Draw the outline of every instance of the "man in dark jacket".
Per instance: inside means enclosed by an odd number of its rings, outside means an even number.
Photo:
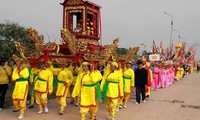
[[[140,92],[142,95],[142,102],[145,102],[145,85],[147,85],[148,73],[146,69],[144,68],[143,67],[142,61],[138,61],[137,63],[138,67],[136,71],[135,72],[135,79],[136,95],[136,104],[140,104],[140,97],[141,99]]]

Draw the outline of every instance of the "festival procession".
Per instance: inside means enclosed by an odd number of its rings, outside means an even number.
[[[129,49],[124,53],[119,53],[119,38],[114,39],[112,44],[104,45],[102,43],[101,6],[89,1],[81,0],[64,0],[61,4],[63,8],[63,26],[60,31],[62,43],[50,42],[46,43],[43,35],[38,31],[32,27],[27,27],[25,31],[29,40],[29,44],[34,48],[28,47],[21,41],[11,41],[15,48],[17,54],[12,54],[11,60],[0,53],[0,113],[8,108],[7,104],[9,98],[11,107],[16,119],[26,119],[30,118],[26,113],[36,108],[36,114],[43,114],[47,116],[49,112],[56,108],[58,117],[51,120],[59,120],[59,117],[68,114],[69,105],[80,108],[75,114],[82,120],[98,120],[98,110],[104,108],[98,104],[103,104],[105,107],[104,111],[107,111],[107,116],[104,116],[105,120],[118,120],[117,114],[130,107],[129,104],[142,105],[149,101],[152,91],[156,92],[167,88],[180,81],[186,76],[200,71],[200,61],[195,59],[197,43],[188,46],[186,42],[171,43],[169,47],[164,48],[162,41],[159,44],[152,40],[151,50],[138,54],[142,45],[136,45]],[[55,108],[49,108],[50,105],[49,100],[55,101]]]

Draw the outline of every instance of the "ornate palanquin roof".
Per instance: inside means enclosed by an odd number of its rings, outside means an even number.
[[[63,5],[85,5],[83,4],[87,5],[91,5],[89,6],[94,5],[96,7],[100,8],[102,7],[90,1],[86,0],[64,0],[64,2],[60,4]]]

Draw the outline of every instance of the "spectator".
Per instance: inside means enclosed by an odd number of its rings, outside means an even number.
[[[142,101],[145,102],[145,85],[147,85],[148,74],[147,71],[143,66],[142,61],[138,61],[137,63],[138,67],[136,71],[135,72],[135,79],[136,95],[136,104],[140,104],[140,100],[141,98],[140,94],[142,94]]]
[[[8,66],[8,62],[6,62],[0,61],[0,112],[3,108],[3,104],[4,106],[6,92],[8,88],[9,78],[10,74],[11,76],[11,70],[12,72],[11,67]]]

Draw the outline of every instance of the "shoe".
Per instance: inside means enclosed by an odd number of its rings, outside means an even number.
[[[115,120],[115,118],[111,118],[111,120]]]
[[[90,120],[97,120],[96,116],[93,118],[90,117]]]
[[[47,106],[44,110],[45,113],[48,113],[48,109]]]
[[[116,111],[117,113],[119,110],[119,108],[117,108]]]
[[[119,105],[119,109],[122,109],[124,107],[121,105]]]
[[[134,104],[138,105],[140,103],[137,102]]]
[[[146,95],[146,98],[149,98],[149,95]]]
[[[24,117],[25,116],[21,115],[17,118],[19,119],[23,119]]]
[[[110,116],[109,116],[105,119],[110,120],[113,118]]]
[[[127,106],[125,105],[122,107],[127,108]]]
[[[79,106],[79,103],[75,103],[75,106]]]
[[[1,111],[4,109],[0,108],[0,112]]]
[[[35,107],[33,106],[35,105],[31,105],[27,107],[30,109]]]
[[[147,101],[144,100],[141,102],[145,103]]]
[[[41,110],[37,112],[39,113],[37,114],[42,114],[44,112]]]
[[[60,110],[59,113],[61,115],[63,115],[64,111]]]
[[[18,112],[20,110],[16,109],[13,109],[13,112]]]

